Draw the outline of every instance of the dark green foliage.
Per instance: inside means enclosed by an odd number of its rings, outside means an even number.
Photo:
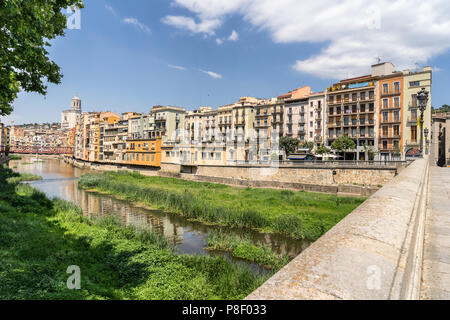
[[[20,90],[45,94],[48,87],[43,83],[46,79],[49,83],[60,84],[62,76],[59,67],[49,59],[47,48],[51,46],[49,41],[59,36],[63,36],[66,25],[66,17],[61,10],[72,6],[83,7],[82,0],[2,0],[0,4],[0,116],[10,114],[13,110],[11,105]]]
[[[300,141],[300,140],[290,137],[284,136],[280,138],[279,143],[281,149],[284,150],[287,156],[295,152],[299,145]]]
[[[59,200],[50,201],[44,194],[26,185],[7,183],[7,179],[18,175],[3,167],[0,170],[0,299],[242,299],[263,283],[269,275],[262,277],[256,275],[249,269],[238,265],[219,257],[180,255],[175,254],[172,248],[163,237],[147,231],[139,231],[125,227],[113,218],[90,220],[83,216],[80,208],[70,203]],[[65,284],[69,276],[66,272],[69,265],[78,265],[81,270],[81,290],[69,290]]]

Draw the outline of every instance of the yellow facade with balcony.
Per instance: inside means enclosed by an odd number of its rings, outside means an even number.
[[[130,165],[134,165],[152,167],[161,167],[161,154],[162,138],[157,139],[135,139],[127,140],[126,146],[126,150],[124,163]]]

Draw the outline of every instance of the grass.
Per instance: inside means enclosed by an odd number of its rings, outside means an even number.
[[[132,173],[124,172],[105,172],[103,173],[90,173],[83,176],[78,183],[81,188],[108,193],[135,202],[140,202],[151,207],[175,212],[180,214],[188,219],[197,220],[205,223],[236,227],[250,228],[265,232],[276,232],[300,239],[316,240],[362,203],[366,199],[353,197],[340,197],[332,195],[284,190],[243,188],[232,187],[220,184],[196,182],[172,178],[143,176],[136,172]]]
[[[11,160],[21,160],[22,158],[22,156],[17,155],[13,154],[9,154],[8,156],[10,159]]]
[[[226,251],[231,253],[233,257],[244,259],[248,261],[253,262],[266,267],[275,271],[279,270],[289,262],[289,256],[285,254],[281,255],[276,255],[268,245],[261,245],[257,246],[253,244],[250,238],[235,235],[228,233],[217,231],[209,234],[207,240],[207,249],[212,250]]]
[[[7,179],[7,182],[12,184],[21,182],[34,181],[42,180],[42,177],[40,176],[28,173],[19,173]]]
[[[269,275],[263,277],[254,274],[250,269],[231,262],[222,257],[183,255],[176,254],[163,238],[151,232],[139,231],[125,227],[113,219],[90,220],[83,216],[79,207],[61,200],[50,200],[41,192],[27,185],[8,182],[9,178],[16,176],[10,169],[1,167],[0,175],[0,299],[165,299],[169,300],[180,299],[242,299],[263,283]],[[69,290],[66,285],[69,276],[66,272],[70,265],[79,265],[81,272],[81,290]]]

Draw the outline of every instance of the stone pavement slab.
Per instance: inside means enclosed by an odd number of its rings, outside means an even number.
[[[423,266],[421,292],[421,299],[428,299],[437,300],[441,299],[450,300],[450,168],[442,168],[431,165],[430,170],[429,191],[425,227]]]

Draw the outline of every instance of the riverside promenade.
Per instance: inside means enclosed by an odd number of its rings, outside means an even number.
[[[425,222],[425,233],[424,246],[423,267],[420,299],[441,299],[450,300],[450,168],[443,168],[432,165],[430,166],[429,187],[429,193]]]

